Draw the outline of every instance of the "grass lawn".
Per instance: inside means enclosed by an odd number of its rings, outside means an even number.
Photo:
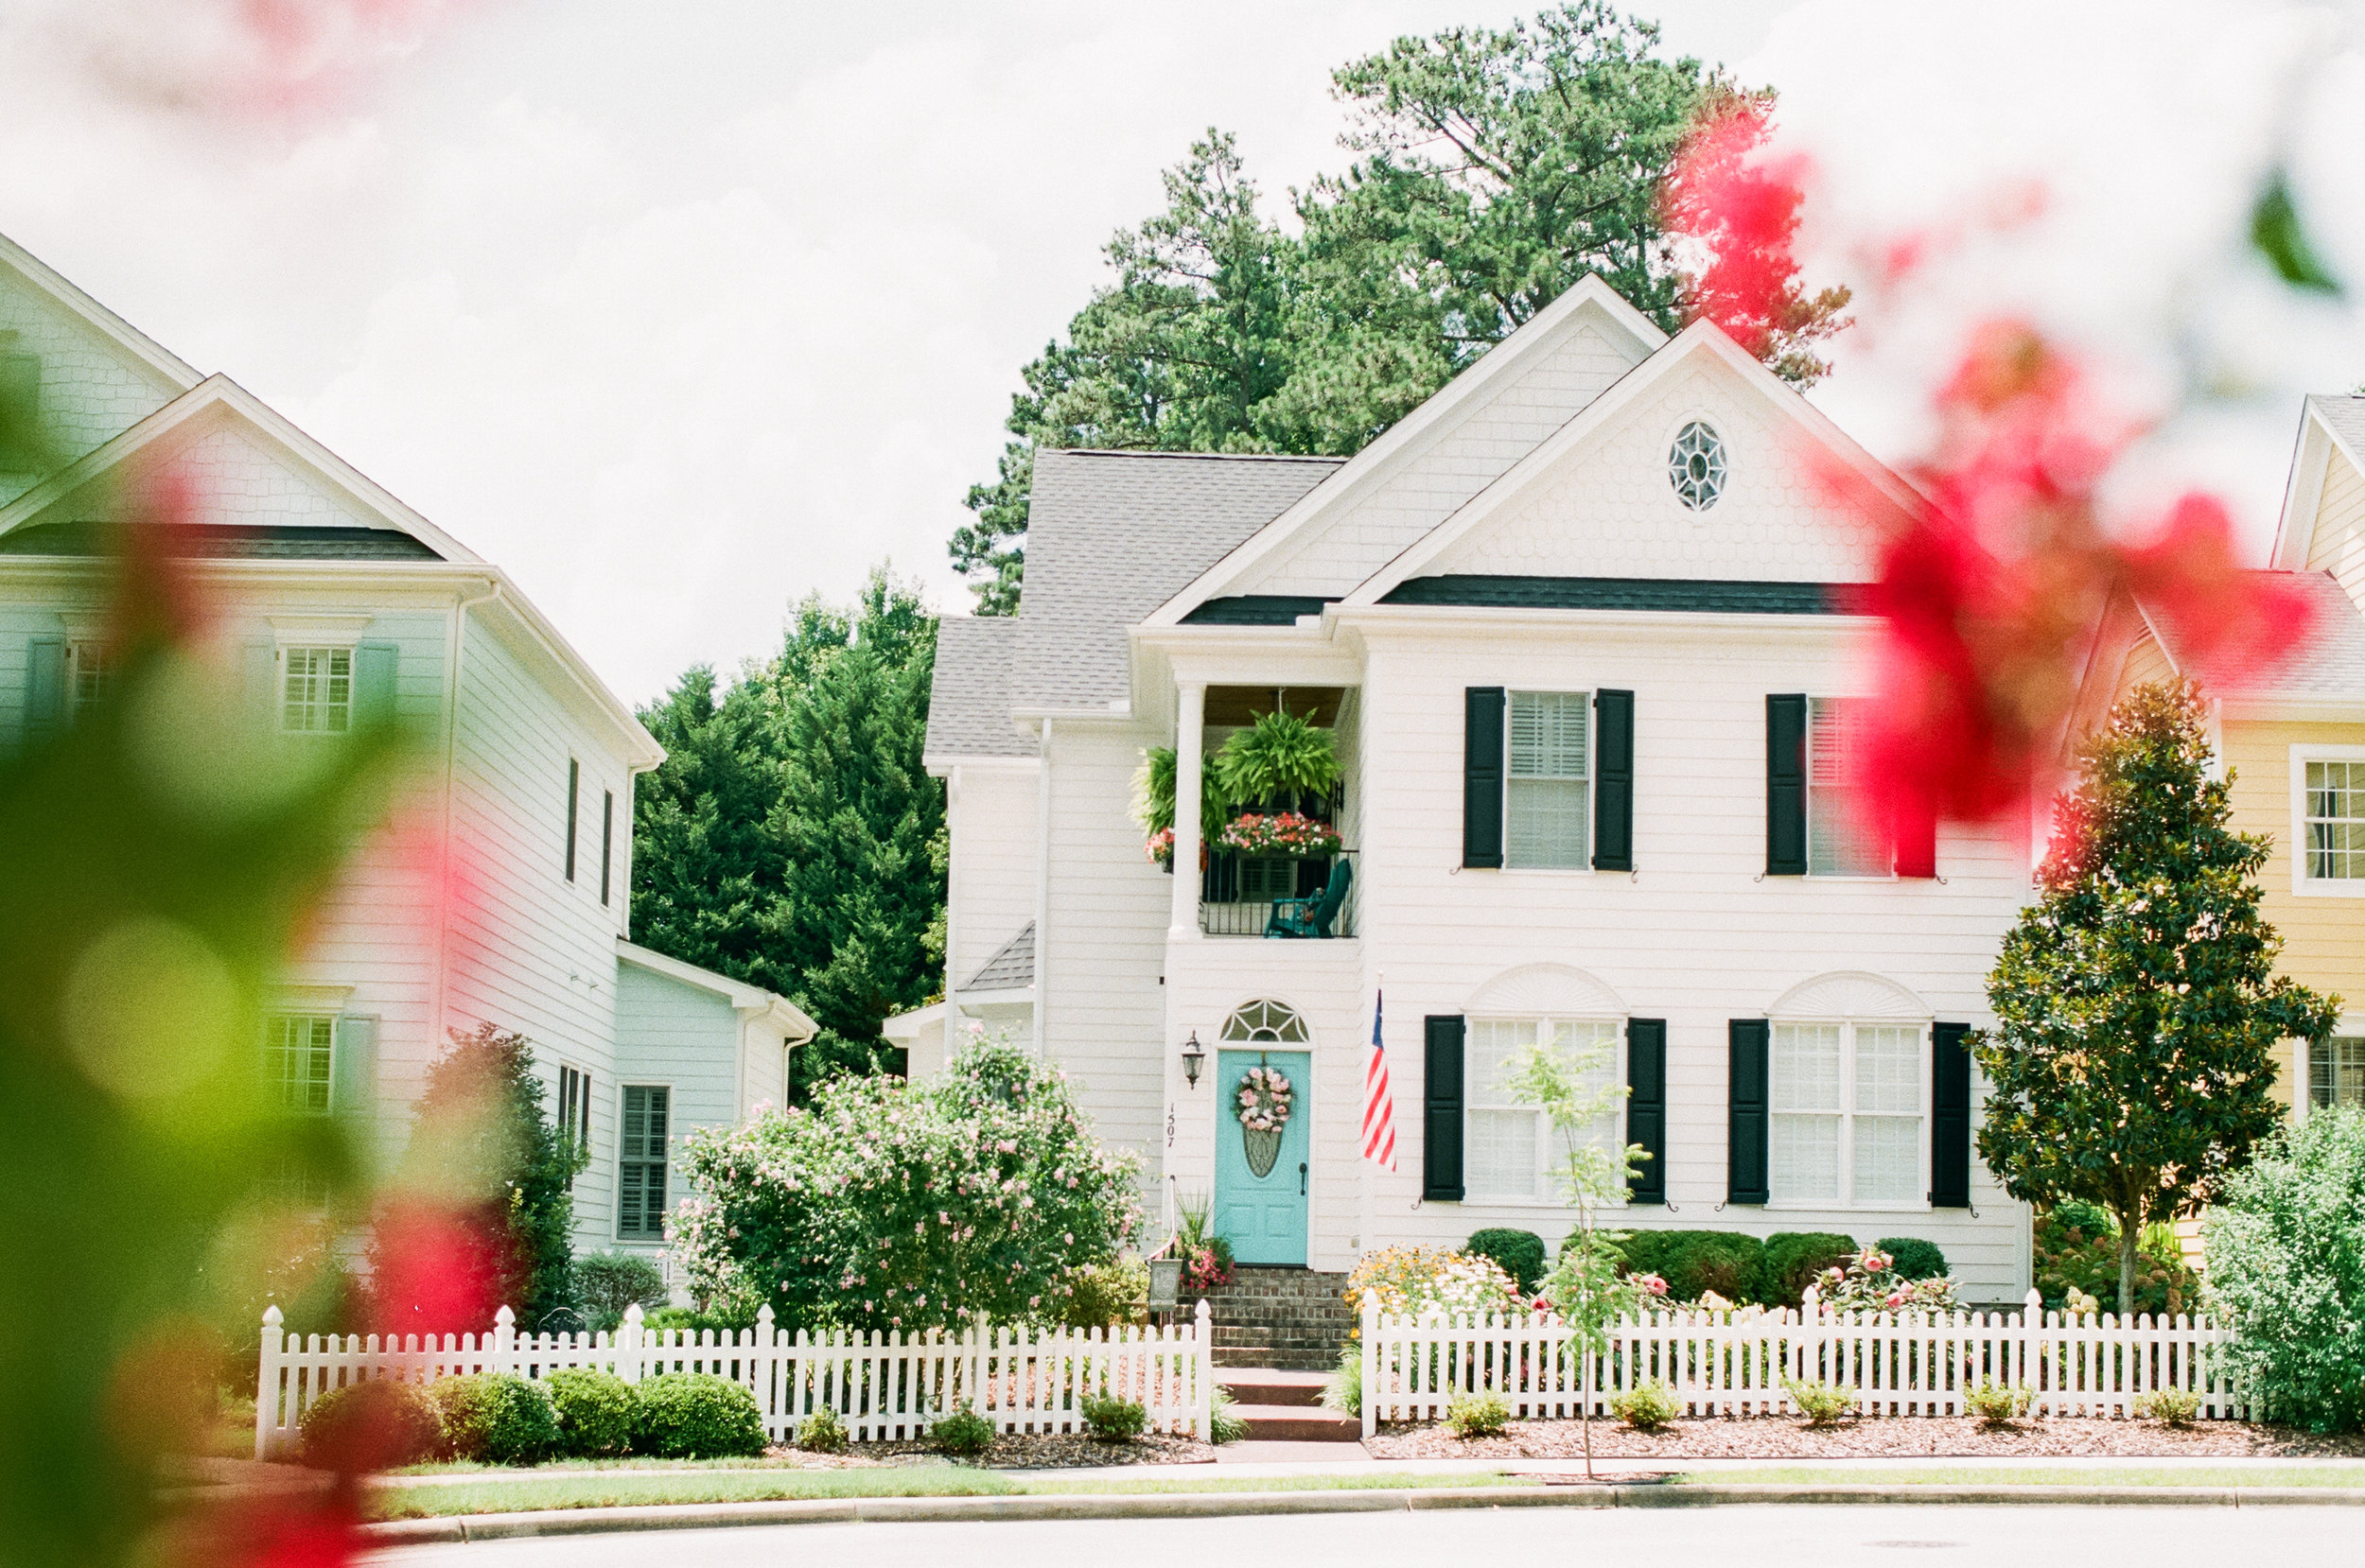
[[[2078,1489],[2134,1487],[2365,1487],[2365,1463],[2302,1465],[2272,1461],[2251,1465],[2146,1467],[2137,1464],[2111,1468],[2034,1464],[2012,1467],[1970,1465],[1925,1468],[1883,1469],[1801,1465],[1682,1472],[1670,1476],[1673,1483],[1693,1485],[2039,1486]]]

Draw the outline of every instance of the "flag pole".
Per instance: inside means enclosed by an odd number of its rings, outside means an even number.
[[[1374,1234],[1376,1221],[1375,1161],[1361,1153],[1358,1141],[1358,1156],[1360,1211],[1358,1226],[1358,1252],[1363,1255],[1375,1250],[1377,1245]],[[1378,1026],[1376,1017],[1384,996],[1384,972],[1375,975],[1375,1033]]]

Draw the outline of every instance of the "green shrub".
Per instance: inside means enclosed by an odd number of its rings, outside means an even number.
[[[2340,1108],[2312,1110],[2306,1121],[2264,1145],[2251,1164],[2229,1177],[2205,1225],[2209,1302],[2235,1333],[2221,1355],[2235,1383],[2250,1389],[2264,1417],[2324,1434],[2365,1426],[2365,1112]]]
[[[974,1457],[984,1455],[991,1446],[996,1436],[992,1422],[972,1409],[965,1400],[957,1408],[934,1423],[929,1430],[930,1440],[938,1451],[955,1457]]]
[[[1455,1394],[1449,1401],[1444,1424],[1453,1435],[1465,1439],[1501,1435],[1510,1420],[1508,1405],[1501,1395],[1491,1392]]]
[[[537,1382],[507,1374],[478,1374],[438,1380],[427,1386],[441,1414],[446,1437],[454,1457],[499,1465],[534,1464],[560,1450],[562,1438],[551,1391]]]
[[[1359,1321],[1364,1293],[1376,1295],[1382,1314],[1418,1318],[1433,1311],[1451,1318],[1526,1313],[1529,1305],[1510,1273],[1490,1257],[1446,1248],[1389,1246],[1364,1254],[1349,1276],[1343,1298]]]
[[[1244,1439],[1248,1434],[1247,1420],[1237,1413],[1237,1404],[1228,1389],[1218,1386],[1212,1391],[1208,1440],[1217,1444],[1227,1444]]]
[[[1880,1239],[1875,1245],[1878,1250],[1891,1256],[1892,1271],[1905,1281],[1914,1281],[1949,1276],[1950,1271],[1943,1251],[1936,1244],[1914,1238],[1894,1237]]]
[[[1784,1387],[1811,1428],[1829,1428],[1855,1412],[1856,1402],[1853,1393],[1829,1383],[1817,1380],[1798,1381],[1785,1380]]]
[[[850,1444],[850,1434],[834,1407],[825,1404],[816,1408],[797,1424],[793,1437],[797,1447],[814,1453],[833,1454],[844,1452]]]
[[[2032,1259],[2036,1286],[2047,1308],[2069,1311],[2072,1293],[2094,1298],[2096,1312],[2117,1313],[2120,1263],[2117,1230],[2104,1211],[2090,1204],[2065,1202],[2036,1217],[2032,1227]],[[2164,1250],[2156,1246],[2138,1253],[2132,1314],[2172,1315],[2196,1311],[2200,1298],[2200,1282],[2173,1245]]]
[[[1520,1291],[1532,1295],[1546,1273],[1547,1250],[1543,1240],[1533,1232],[1515,1228],[1484,1228],[1471,1235],[1463,1249],[1470,1254],[1494,1260],[1514,1281]]]
[[[2190,1428],[2199,1412],[2201,1401],[2198,1393],[2181,1389],[2160,1389],[2139,1397],[2133,1405],[2137,1418],[2157,1420],[2169,1428]]]
[[[1072,1293],[1062,1309],[1060,1320],[1069,1327],[1091,1328],[1114,1325],[1142,1326],[1148,1322],[1147,1298],[1149,1279],[1148,1264],[1140,1258],[1128,1256],[1077,1269],[1068,1276]]]
[[[632,1304],[654,1310],[667,1304],[668,1291],[658,1267],[646,1256],[613,1249],[575,1258],[571,1265],[573,1294],[593,1332],[613,1331]]]
[[[754,1315],[666,1306],[645,1314],[643,1320],[644,1331],[679,1330],[692,1332],[712,1331],[719,1340],[734,1341],[740,1331],[754,1327]]]
[[[392,1469],[438,1457],[446,1449],[442,1413],[417,1384],[376,1380],[330,1389],[303,1412],[301,1461],[313,1468],[357,1472]]]
[[[2004,1428],[2027,1413],[2033,1402],[2032,1392],[2023,1385],[2001,1385],[1984,1379],[1979,1385],[1966,1393],[1965,1401],[1968,1410],[1988,1428]]]
[[[1089,1393],[1079,1402],[1079,1409],[1095,1439],[1106,1442],[1129,1442],[1141,1434],[1147,1423],[1147,1413],[1143,1404],[1112,1395]]]
[[[1657,1380],[1649,1380],[1611,1401],[1611,1412],[1621,1421],[1639,1432],[1656,1432],[1681,1414],[1683,1407],[1669,1385]]]
[[[637,1416],[637,1402],[632,1386],[612,1374],[588,1368],[568,1368],[552,1372],[545,1381],[554,1407],[564,1452],[574,1456],[613,1456],[624,1454],[631,1443]]]
[[[2073,1198],[2058,1201],[2047,1212],[2047,1216],[2063,1225],[2077,1228],[2089,1236],[2117,1236],[2117,1223],[2108,1210],[2085,1200]]]
[[[1362,1404],[1362,1352],[1360,1344],[1351,1343],[1340,1347],[1337,1367],[1323,1388],[1322,1401],[1323,1406],[1345,1415],[1360,1416]]]
[[[708,1373],[669,1373],[639,1384],[633,1447],[636,1453],[657,1457],[690,1458],[759,1456],[768,1446],[761,1410],[751,1389],[729,1379]]]
[[[1843,1267],[1858,1249],[1853,1238],[1845,1234],[1822,1232],[1778,1232],[1767,1237],[1764,1246],[1768,1305],[1796,1308],[1801,1304],[1805,1291],[1827,1268]]]
[[[1768,1302],[1769,1293],[1764,1245],[1753,1237],[1740,1232],[1669,1229],[1634,1231],[1622,1247],[1622,1274],[1655,1274],[1668,1281],[1670,1300],[1688,1301],[1710,1292],[1737,1304]]]

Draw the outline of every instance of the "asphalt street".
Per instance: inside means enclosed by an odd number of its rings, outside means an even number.
[[[372,1555],[377,1568],[765,1568],[799,1561],[886,1568],[1207,1568],[1210,1563],[1280,1563],[1291,1568],[1453,1568],[1471,1563],[1732,1563],[1753,1568],[1854,1568],[1859,1565],[2135,1563],[2149,1568],[2264,1561],[2365,1561],[2365,1507],[1999,1507],[1923,1505],[1810,1507],[1795,1506],[1663,1509],[1524,1508],[1167,1520],[809,1524],[608,1535],[400,1548]]]

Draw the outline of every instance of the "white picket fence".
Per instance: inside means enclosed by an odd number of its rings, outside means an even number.
[[[1802,1308],[1760,1314],[1656,1312],[1618,1324],[1587,1374],[1559,1318],[1547,1314],[1506,1317],[1382,1315],[1375,1293],[1365,1293],[1360,1334],[1363,1433],[1371,1437],[1381,1421],[1436,1420],[1458,1393],[1500,1394],[1515,1419],[1575,1419],[1589,1397],[1594,1415],[1607,1416],[1612,1400],[1646,1382],[1664,1383],[1686,1413],[1702,1417],[1796,1413],[1786,1383],[1829,1383],[1853,1394],[1860,1415],[1950,1416],[1965,1413],[1965,1396],[1985,1382],[2025,1387],[2037,1414],[2128,1417],[2142,1395],[2165,1387],[2194,1392],[2210,1419],[2248,1419],[2249,1402],[2228,1386],[2212,1350],[2234,1336],[2203,1319],[2049,1314],[2032,1290],[2023,1313],[1833,1313],[1809,1292]]]
[[[1214,1385],[1207,1305],[1200,1302],[1195,1321],[1158,1328],[1040,1329],[975,1323],[959,1333],[790,1333],[778,1329],[767,1306],[753,1329],[730,1332],[646,1329],[636,1305],[616,1333],[517,1335],[511,1308],[501,1307],[490,1333],[449,1335],[288,1335],[276,1306],[263,1319],[256,1406],[255,1455],[261,1460],[294,1448],[307,1409],[327,1390],[376,1378],[417,1382],[486,1371],[537,1378],[572,1367],[610,1371],[629,1384],[671,1372],[713,1372],[753,1390],[772,1441],[784,1443],[815,1409],[832,1407],[854,1441],[917,1439],[940,1418],[966,1403],[1004,1433],[1060,1433],[1084,1430],[1081,1402],[1087,1395],[1114,1395],[1144,1405],[1151,1431],[1207,1436]]]

